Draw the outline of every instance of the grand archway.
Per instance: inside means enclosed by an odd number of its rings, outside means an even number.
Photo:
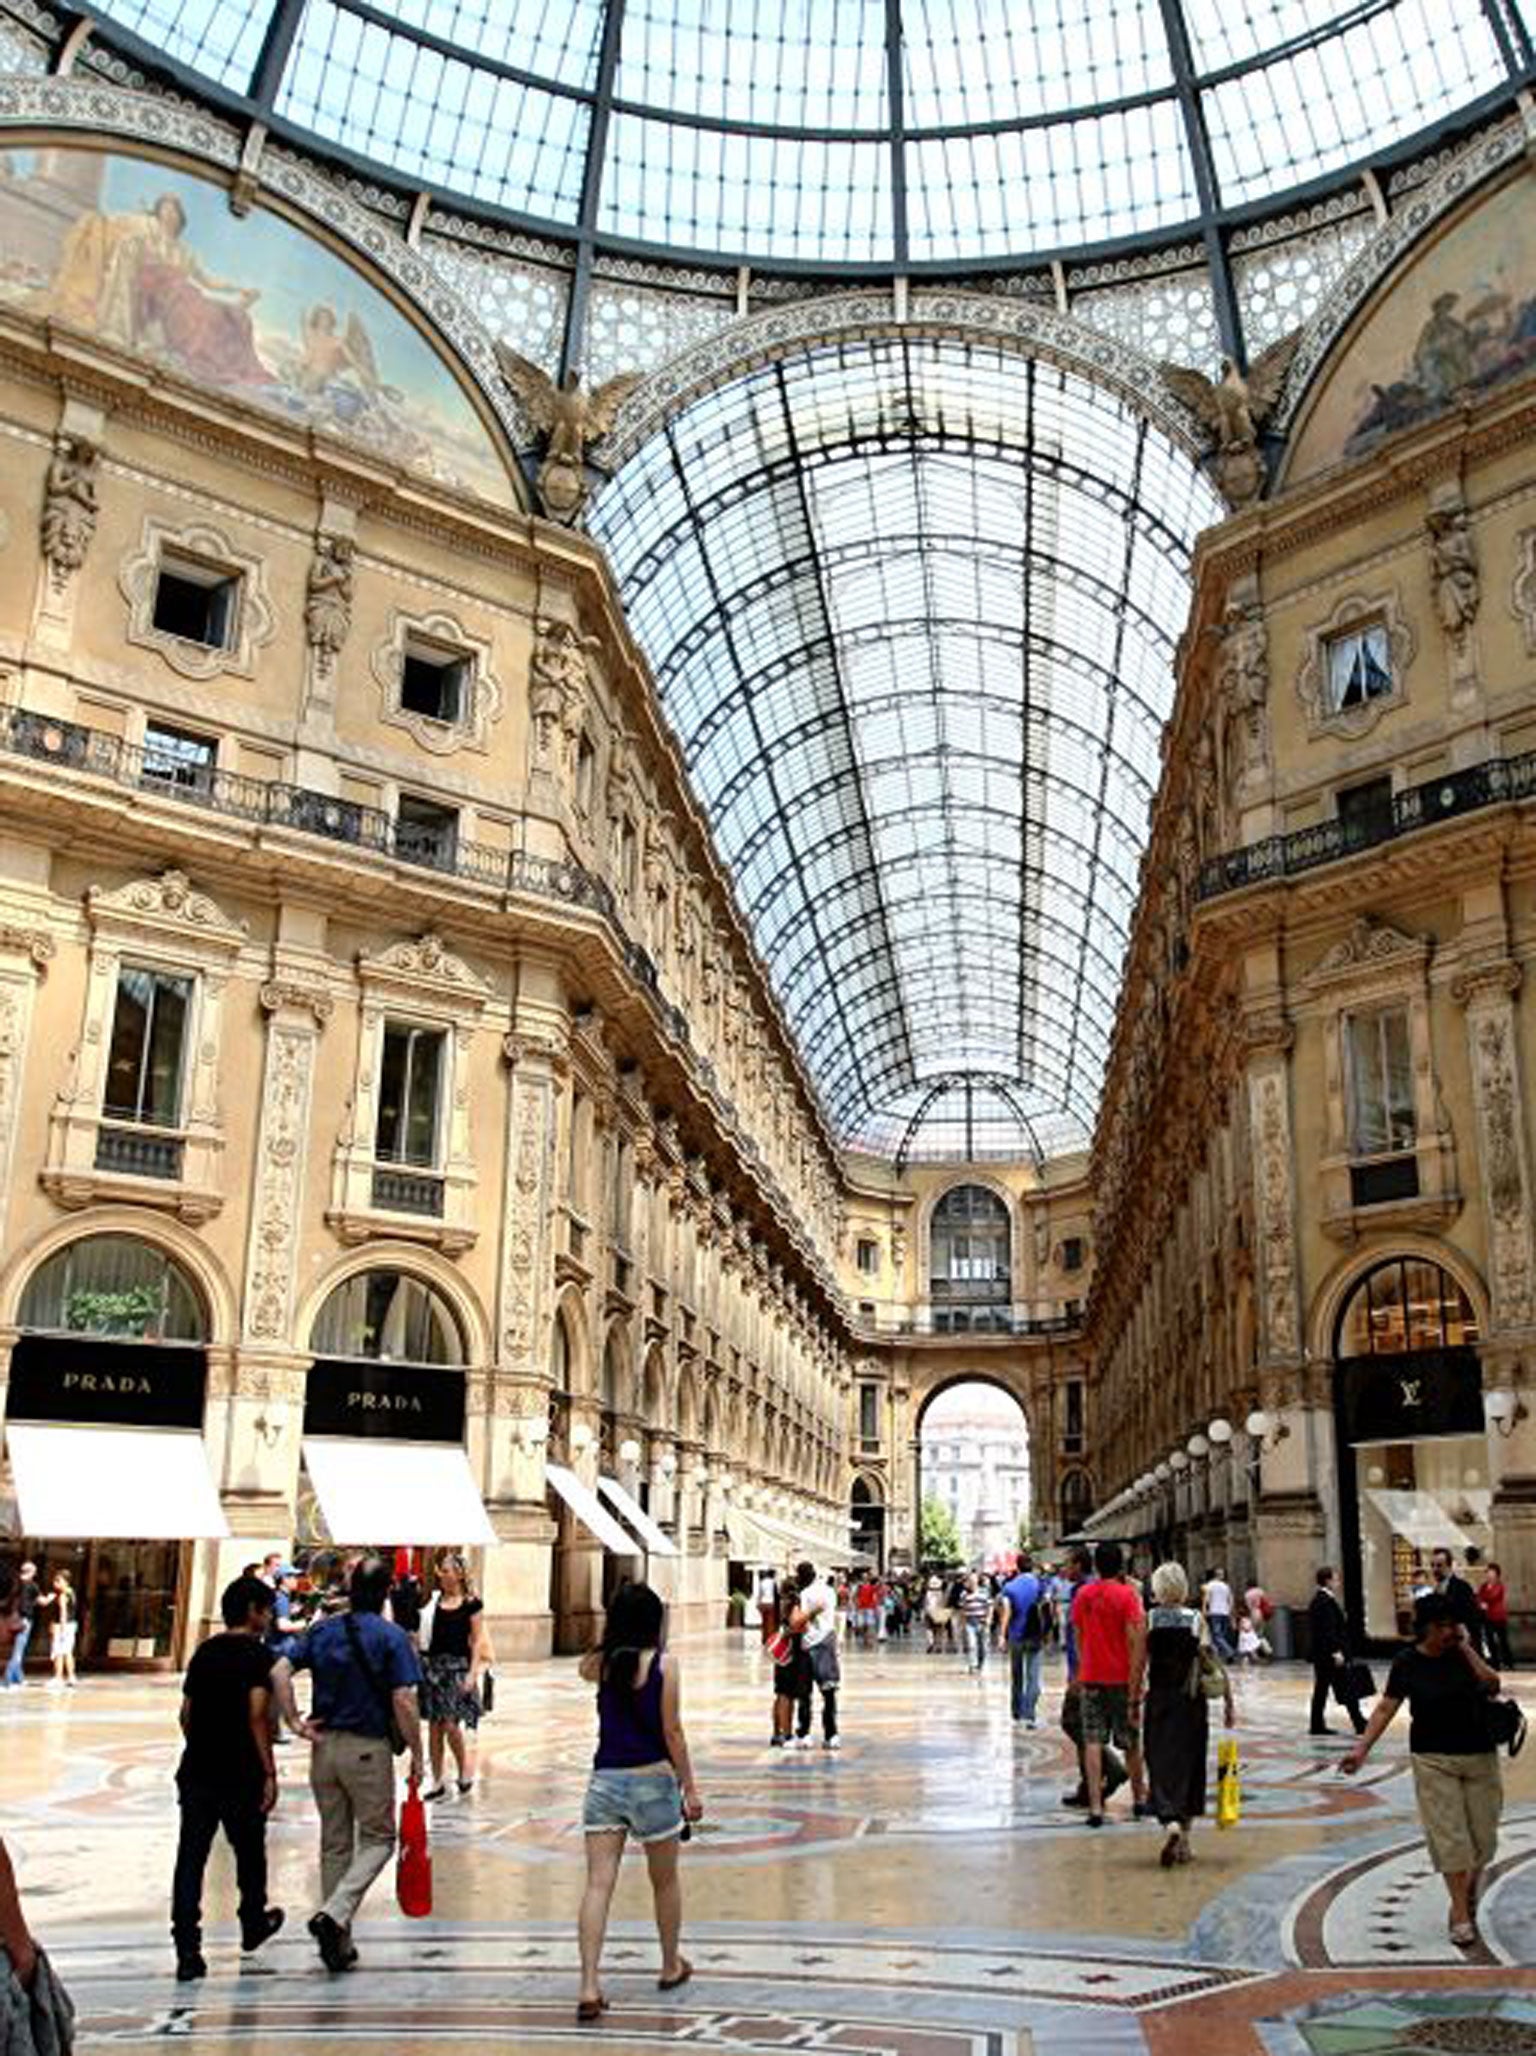
[[[962,1372],[931,1391],[919,1410],[914,1437],[919,1560],[942,1558],[992,1567],[1030,1542],[1033,1523],[1030,1422],[1021,1399],[1003,1379]]]

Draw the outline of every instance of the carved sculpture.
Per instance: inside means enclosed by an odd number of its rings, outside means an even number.
[[[55,591],[61,590],[83,565],[98,523],[97,476],[100,453],[94,444],[80,436],[64,435],[57,441],[46,477],[40,524],[40,547]]]
[[[536,483],[544,513],[553,519],[569,525],[579,517],[588,495],[585,461],[586,447],[608,433],[622,403],[642,381],[642,373],[619,374],[589,392],[583,391],[579,374],[572,370],[558,386],[544,371],[500,340],[494,346],[500,373],[546,440]]]
[[[1475,620],[1480,602],[1480,578],[1476,543],[1470,527],[1467,509],[1456,486],[1434,496],[1427,515],[1432,583],[1436,612],[1449,639],[1461,643]]]
[[[1269,761],[1269,734],[1267,712],[1269,677],[1267,629],[1255,579],[1250,576],[1235,582],[1228,595],[1220,630],[1221,652],[1217,667],[1217,686],[1222,709],[1225,752],[1225,783],[1228,801],[1233,803],[1243,786],[1266,773]]]
[[[351,628],[354,587],[354,543],[350,537],[326,533],[319,534],[309,569],[305,605],[306,637],[322,670],[328,670],[340,653]]]
[[[1214,382],[1193,367],[1165,364],[1159,367],[1162,380],[1171,392],[1193,412],[1212,437],[1208,454],[1212,474],[1230,508],[1239,509],[1253,504],[1263,491],[1267,474],[1258,436],[1278,407],[1289,369],[1302,337],[1299,328],[1266,349],[1244,375],[1230,359],[1223,359],[1220,379]]]
[[[560,744],[565,743],[564,757],[571,759],[584,721],[588,688],[587,647],[592,639],[584,638],[570,622],[543,618],[536,623],[536,640],[530,665],[529,690],[536,763],[551,767],[561,755]]]

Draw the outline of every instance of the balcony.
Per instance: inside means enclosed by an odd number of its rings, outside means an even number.
[[[95,1159],[96,1170],[130,1176],[176,1181],[182,1177],[184,1144],[182,1136],[147,1130],[137,1126],[120,1126],[103,1124],[98,1132]]]
[[[388,1165],[377,1165],[372,1180],[372,1205],[379,1210],[407,1214],[420,1218],[441,1219],[444,1212],[444,1179],[429,1172],[411,1171]]]
[[[1331,820],[1218,855],[1202,865],[1197,896],[1204,902],[1248,886],[1294,876],[1366,849],[1379,846],[1419,829],[1492,806],[1536,797],[1536,751],[1517,756],[1494,759],[1443,776],[1393,795],[1390,803],[1346,819]]]

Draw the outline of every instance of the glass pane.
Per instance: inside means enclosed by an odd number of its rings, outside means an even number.
[[[412,1165],[431,1166],[437,1161],[438,1112],[445,1036],[439,1031],[412,1030],[411,1035],[411,1056],[404,1142],[404,1160]]]
[[[141,1119],[149,1123],[170,1128],[179,1125],[183,1057],[191,992],[189,981],[157,975],[154,980],[154,997]]]
[[[1477,1550],[1485,1557],[1492,1550],[1491,1495],[1485,1438],[1473,1436],[1426,1439],[1412,1443],[1360,1445],[1356,1451],[1361,1573],[1367,1635],[1392,1640],[1406,1632],[1415,1593],[1431,1582],[1430,1557],[1434,1548],[1449,1547],[1459,1568],[1465,1565],[1467,1550]]]
[[[110,1117],[175,1128],[179,1120],[182,1061],[191,982],[135,967],[120,969],[103,1102],[104,1112]]]
[[[24,1329],[96,1333],[121,1338],[148,1337],[168,1341],[202,1341],[208,1332],[199,1297],[189,1278],[156,1247],[128,1235],[97,1235],[72,1243],[46,1260],[28,1282],[21,1301],[19,1323]]]
[[[463,1345],[455,1318],[442,1298],[423,1282],[397,1271],[375,1270],[349,1277],[330,1295],[315,1322],[310,1344],[317,1355],[455,1366],[464,1363]]]
[[[1407,1009],[1395,1009],[1381,1016],[1382,1060],[1389,1149],[1405,1151],[1414,1148],[1416,1130]]]
[[[105,1113],[116,1118],[138,1120],[153,999],[153,974],[144,971],[125,969],[120,972],[103,1102]]]

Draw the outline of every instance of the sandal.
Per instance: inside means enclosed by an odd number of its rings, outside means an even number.
[[[670,1991],[685,1985],[693,1976],[693,1965],[686,1959],[680,1959],[680,1968],[677,1974],[671,1978],[660,1977],[657,1982],[659,1990]]]
[[[607,2008],[608,2002],[605,1996],[601,1995],[595,1999],[580,1999],[575,2013],[579,2022],[589,2022],[598,2019]]]
[[[1180,1832],[1177,1827],[1168,1829],[1160,1854],[1160,1866],[1166,1869],[1173,1867],[1179,1862]]]
[[[1463,1922],[1451,1922],[1448,1930],[1449,1938],[1453,1945],[1461,1949],[1467,1949],[1477,1945],[1479,1938],[1475,1924],[1471,1920]]]

